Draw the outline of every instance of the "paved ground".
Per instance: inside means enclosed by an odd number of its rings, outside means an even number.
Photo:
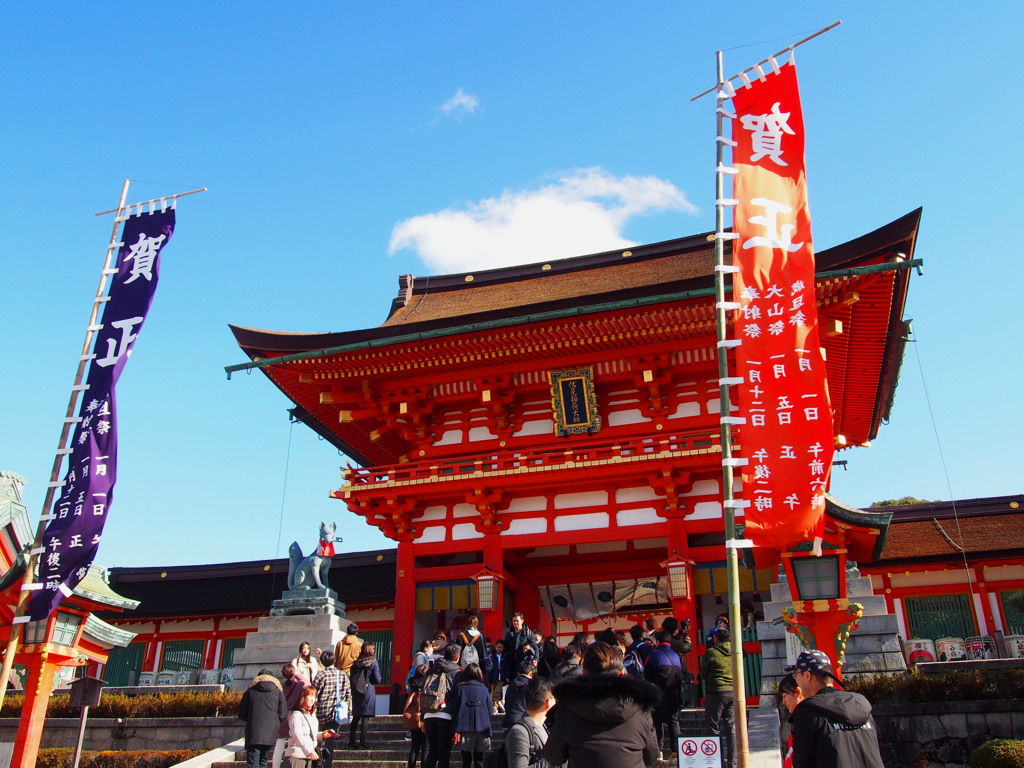
[[[779,741],[779,719],[775,708],[756,708],[752,707],[747,709],[748,727],[748,736],[750,755],[748,768],[781,768],[782,762]]]

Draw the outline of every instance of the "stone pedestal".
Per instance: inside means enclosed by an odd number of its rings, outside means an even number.
[[[884,595],[874,595],[870,578],[850,576],[847,581],[847,598],[863,606],[863,616],[847,642],[845,663],[843,667],[843,678],[860,675],[888,674],[907,671],[898,636],[898,623],[895,616],[887,613]],[[793,663],[802,646],[796,635],[787,632],[781,618],[783,609],[792,603],[791,589],[784,580],[771,585],[771,601],[764,604],[765,621],[757,622],[758,638],[762,646],[762,706],[775,706],[777,699],[766,694],[774,693],[778,682],[785,674],[783,668]],[[835,652],[827,649],[831,657]]]
[[[245,646],[234,652],[234,677],[231,690],[244,691],[264,667],[271,669],[275,676],[280,676],[281,667],[296,657],[301,643],[308,642],[312,649],[334,650],[336,643],[346,635],[351,621],[333,612],[323,612],[304,615],[285,615],[264,617],[259,620],[257,631],[246,636]]]
[[[270,616],[274,617],[280,616],[328,614],[334,613],[342,617],[346,617],[346,605],[338,600],[338,594],[333,590],[327,589],[284,590],[281,599],[273,601]]]

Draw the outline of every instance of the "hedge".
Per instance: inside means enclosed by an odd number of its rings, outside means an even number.
[[[239,692],[221,692],[217,693],[172,693],[131,696],[120,694],[102,696],[99,706],[90,707],[89,717],[114,718],[191,717],[234,717],[243,694]],[[60,718],[77,718],[80,714],[80,707],[71,707],[68,694],[53,695],[47,705],[47,717]],[[16,718],[20,716],[24,699],[23,695],[7,695],[0,713],[0,717]]]
[[[169,768],[202,753],[196,750],[172,750],[168,751],[140,750],[138,751],[85,751],[81,752],[80,768]],[[71,768],[74,749],[68,748],[51,748],[39,750],[35,768]]]
[[[963,670],[934,675],[925,675],[915,671],[906,674],[854,677],[845,682],[845,687],[849,690],[861,693],[873,703],[888,702],[922,703],[927,702],[1014,699],[1024,699],[1024,669],[994,670]]]
[[[1024,741],[1005,739],[992,739],[982,744],[971,753],[969,764],[970,768],[1024,768]]]

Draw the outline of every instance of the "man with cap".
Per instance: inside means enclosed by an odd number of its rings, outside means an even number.
[[[793,768],[883,768],[876,729],[871,714],[871,705],[862,695],[836,688],[834,684],[838,682],[830,659],[823,651],[815,649],[800,653],[794,665],[784,668],[793,673],[804,698],[796,707],[790,721],[793,734]]]

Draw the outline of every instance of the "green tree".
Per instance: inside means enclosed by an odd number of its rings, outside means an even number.
[[[876,501],[869,506],[874,507],[880,507],[899,506],[915,504],[933,503],[932,501],[909,496],[908,496],[897,499],[892,499]]]

